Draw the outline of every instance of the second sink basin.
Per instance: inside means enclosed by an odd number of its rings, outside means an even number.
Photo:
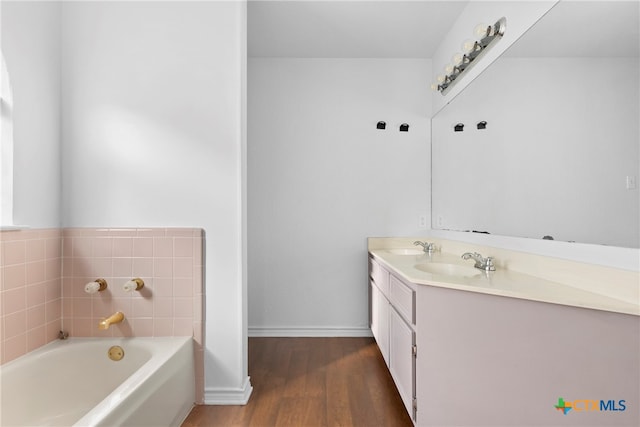
[[[422,263],[414,265],[416,269],[429,273],[442,276],[448,276],[464,278],[469,278],[481,276],[481,271],[473,267],[469,266],[445,263]]]

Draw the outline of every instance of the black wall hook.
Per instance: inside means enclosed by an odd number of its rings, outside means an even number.
[[[383,121],[379,121],[377,124],[376,128],[379,129],[385,129],[386,127],[386,123]]]
[[[462,132],[464,129],[464,124],[460,123],[459,123],[454,126],[454,131],[457,132]]]
[[[409,125],[406,123],[404,123],[400,125],[399,130],[402,132],[408,132],[409,128]]]
[[[486,121],[481,121],[477,123],[477,129],[482,130],[482,129],[486,129],[487,123]]]

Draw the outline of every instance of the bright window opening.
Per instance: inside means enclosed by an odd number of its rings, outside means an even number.
[[[8,71],[6,65],[4,55],[0,55],[2,57],[1,72],[0,95],[0,135],[1,139],[0,160],[0,193],[1,197],[0,212],[0,226],[13,226],[13,122],[12,118],[13,112],[13,100]]]

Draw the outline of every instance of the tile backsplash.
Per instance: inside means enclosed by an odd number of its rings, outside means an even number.
[[[62,229],[43,229],[39,230],[0,231],[0,363],[4,363],[35,349],[55,339],[62,327]]]
[[[204,234],[202,229],[186,228],[130,228],[124,229],[66,228],[57,229],[0,231],[1,254],[0,259],[0,327],[0,363],[4,363],[56,339],[60,330],[68,332],[71,337],[132,336],[174,336],[193,335],[195,344],[197,396],[202,401],[204,385],[203,354],[204,319],[203,254]],[[125,314],[125,320],[105,330],[97,329],[98,321],[120,310]],[[99,278],[105,279],[108,284],[107,290],[89,295],[83,290],[86,284]],[[140,291],[124,292],[123,284],[134,278],[141,278],[146,285]]]

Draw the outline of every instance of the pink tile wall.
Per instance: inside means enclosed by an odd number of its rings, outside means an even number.
[[[57,339],[58,333],[62,328],[61,269],[62,261],[62,232],[58,229],[4,231],[0,232],[0,364],[10,361],[51,341]]]
[[[143,228],[121,229],[68,228],[64,230],[62,269],[63,327],[71,336],[82,337],[119,336],[131,337],[176,336],[193,335],[195,343],[197,396],[199,404],[203,401],[204,380],[203,309],[203,230],[188,228]],[[117,311],[124,312],[125,320],[105,330],[98,329],[99,321]],[[89,295],[83,290],[86,284],[99,278],[105,279],[108,284],[107,290]],[[134,278],[144,279],[145,286],[141,291],[125,292],[123,288],[124,283]]]
[[[2,276],[0,313],[1,321],[2,364],[57,338],[58,331],[62,329],[76,337],[124,336],[176,336],[193,335],[195,343],[197,402],[202,404],[204,396],[204,353],[203,230],[188,228],[141,228],[119,229],[69,228],[61,230],[45,230],[2,232]],[[98,329],[98,321],[120,310],[125,314],[125,320],[105,331]],[[108,286],[107,290],[94,294],[87,294],[84,290],[85,284],[98,278],[106,279]],[[133,278],[142,278],[146,285],[141,291],[125,292],[122,288],[125,282]]]

